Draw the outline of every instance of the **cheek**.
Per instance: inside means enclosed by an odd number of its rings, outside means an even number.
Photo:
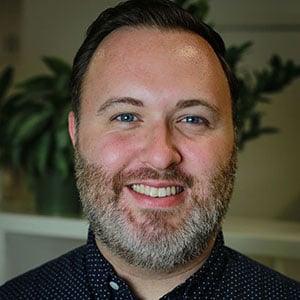
[[[96,165],[101,166],[110,171],[117,172],[125,167],[132,159],[134,151],[134,142],[127,137],[120,135],[104,135],[98,134],[98,138],[94,138],[92,133],[88,137],[86,134],[82,134],[82,138],[80,140],[80,149],[85,158],[91,162]]]
[[[204,176],[206,177],[215,173],[217,168],[229,161],[232,152],[233,146],[233,141],[226,139],[219,139],[205,139],[199,143],[195,143],[191,142],[185,144],[184,149],[184,153],[183,157],[185,158],[184,162],[184,166],[185,170],[196,177],[200,177]]]

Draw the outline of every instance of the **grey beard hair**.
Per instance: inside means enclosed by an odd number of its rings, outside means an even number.
[[[146,209],[141,212],[145,217],[144,222],[138,223],[138,226],[129,226],[130,222],[134,221],[135,217],[129,209],[119,201],[125,175],[121,174],[110,176],[100,167],[87,163],[80,153],[77,146],[75,150],[75,166],[78,188],[84,212],[90,223],[91,228],[98,239],[115,255],[120,257],[133,266],[144,269],[159,271],[169,271],[194,259],[204,252],[221,227],[222,221],[227,211],[233,188],[236,169],[236,150],[234,149],[228,162],[219,168],[213,177],[204,182],[199,182],[195,179],[177,170],[167,170],[164,176],[152,170],[144,169],[130,174],[126,174],[126,178],[157,178],[172,179],[191,188],[193,206],[178,227],[174,228],[168,221],[168,216],[173,216],[179,213],[180,207],[170,210],[156,210]],[[201,191],[204,184],[209,186],[209,195],[205,197]],[[149,233],[149,227],[154,228]]]

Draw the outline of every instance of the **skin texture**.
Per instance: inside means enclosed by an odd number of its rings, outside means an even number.
[[[160,238],[174,242],[171,238],[185,225],[187,219],[194,217],[197,224],[202,222],[205,234],[206,240],[197,246],[200,250],[192,254],[181,264],[173,265],[168,268],[161,263],[151,267],[136,262],[136,258],[130,261],[118,250],[113,249],[116,239],[112,243],[99,231],[97,244],[102,253],[113,265],[117,273],[126,280],[137,296],[143,299],[156,299],[166,293],[185,280],[199,268],[208,256],[213,245],[217,230],[226,211],[232,188],[235,169],[235,135],[232,121],[231,100],[229,88],[226,78],[218,59],[207,42],[195,34],[182,31],[169,31],[150,28],[122,28],[113,32],[101,42],[90,64],[84,79],[81,108],[80,121],[76,129],[74,113],[70,112],[69,129],[72,141],[76,149],[78,185],[83,203],[91,219],[109,219],[116,210],[119,216],[114,222],[120,222],[120,228],[115,228],[116,234],[123,228],[128,234],[128,245],[134,240],[133,249],[140,245],[149,249],[147,256],[156,250],[150,246],[155,242],[160,245]],[[141,185],[158,188],[176,186],[179,193],[159,198],[143,195],[133,190],[131,185]],[[213,218],[207,223],[212,223],[209,229],[204,229],[207,221],[203,216]],[[200,211],[198,216],[194,216],[195,210]],[[153,292],[153,283],[157,288]]]

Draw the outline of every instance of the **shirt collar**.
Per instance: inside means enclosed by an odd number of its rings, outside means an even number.
[[[208,288],[213,292],[221,279],[220,277],[223,272],[221,271],[225,266],[225,255],[222,250],[224,243],[224,239],[221,231],[217,236],[215,244],[209,257],[200,269],[189,278],[182,284],[178,286],[172,291],[163,297],[162,299],[190,299],[189,296],[196,292],[199,296],[203,290],[203,295],[207,296]],[[123,294],[127,294],[127,299],[135,299],[132,295],[125,281],[117,276],[111,265],[103,256],[100,252],[96,244],[93,232],[89,230],[87,246],[86,269],[90,286],[94,295],[102,298],[107,294],[107,298],[112,292],[110,283],[113,282],[119,287],[118,292]]]
[[[97,247],[94,235],[92,231],[89,231],[87,243],[86,270],[89,284],[91,291],[95,298],[100,299],[109,299],[113,298],[110,294],[118,292],[119,294],[126,295],[126,299],[135,299],[131,293],[125,281],[116,275],[111,264],[105,259]],[[112,286],[117,287],[117,290],[112,288]],[[114,298],[119,298],[118,296],[117,296]]]
[[[191,299],[193,294],[197,294],[200,299],[207,297],[209,297],[205,299],[210,299],[209,295],[214,293],[221,279],[222,274],[224,269],[226,265],[226,260],[224,250],[224,242],[223,233],[220,231],[217,236],[214,246],[210,255],[201,268],[190,277],[182,284],[178,286],[172,291],[161,299]]]

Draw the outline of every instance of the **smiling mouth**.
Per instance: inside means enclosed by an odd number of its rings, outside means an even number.
[[[172,186],[156,188],[157,187],[151,187],[146,185],[140,184],[134,184],[130,186],[131,189],[137,193],[148,196],[154,198],[160,198],[167,197],[179,194],[180,193],[184,190],[182,186]]]

